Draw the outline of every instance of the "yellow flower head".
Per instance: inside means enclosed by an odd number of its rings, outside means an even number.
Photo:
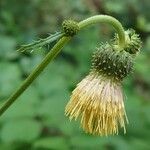
[[[80,118],[82,127],[85,132],[96,135],[104,136],[118,134],[119,127],[123,128],[125,134],[126,130],[125,126],[128,121],[125,110],[124,106],[123,95],[121,85],[121,81],[132,71],[133,65],[133,52],[137,52],[139,47],[128,46],[125,50],[120,50],[114,45],[106,43],[101,45],[99,49],[94,53],[92,61],[92,65],[90,73],[79,83],[72,93],[71,99],[67,105],[65,111],[66,116],[69,116],[70,120]],[[130,48],[134,48],[131,52]],[[134,35],[132,34],[131,38]]]
[[[124,107],[122,89],[121,91],[121,86],[119,82],[115,82],[108,78],[103,76],[92,73],[91,73],[79,83],[73,92],[70,100],[66,107],[65,113],[71,119],[75,118],[74,119],[76,120],[80,115],[81,117],[81,125],[83,129],[85,132],[97,135],[101,135],[118,134],[118,127],[120,126],[125,129],[124,130],[124,134],[126,132],[125,125],[126,122],[128,122],[126,114]]]

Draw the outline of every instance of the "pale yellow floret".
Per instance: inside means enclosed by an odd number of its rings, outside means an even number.
[[[75,121],[80,115],[81,123],[81,125],[84,131],[91,134],[105,136],[109,135],[118,134],[119,126],[123,128],[124,129],[124,133],[126,133],[125,123],[129,123],[128,122],[124,106],[123,97],[123,96],[120,83],[116,82],[115,81],[99,75],[95,75],[90,73],[87,77],[80,82],[72,93],[71,99],[67,105],[65,110],[65,114],[72,120],[74,117]]]

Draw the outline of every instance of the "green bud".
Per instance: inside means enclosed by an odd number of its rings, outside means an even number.
[[[106,43],[100,46],[96,52],[94,52],[92,62],[92,70],[90,71],[98,72],[96,73],[103,74],[105,76],[113,78],[120,81],[124,78],[132,71],[133,67],[133,59],[132,55],[124,50],[120,50],[120,51],[114,46],[110,44]]]
[[[127,29],[129,30],[125,31],[126,44],[125,45],[124,50],[130,53],[131,54],[137,54],[140,50],[142,44],[141,40],[139,36],[135,31],[136,30],[131,29]],[[114,44],[116,44],[117,46],[118,42],[118,36],[116,33],[114,40]]]
[[[79,28],[78,23],[72,20],[65,20],[62,24],[63,30],[66,36],[72,36],[76,35],[79,30]]]
[[[138,34],[135,33],[135,30],[131,29],[130,29],[126,31],[126,38],[127,36],[126,40],[126,44],[125,51],[129,52],[131,54],[135,54],[140,51],[140,50],[142,43],[140,38]]]

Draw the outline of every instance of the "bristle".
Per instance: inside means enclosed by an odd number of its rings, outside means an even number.
[[[116,82],[112,82],[111,80],[101,76],[93,75],[93,73],[89,75],[78,84],[76,88],[73,92],[70,100],[66,107],[65,112],[66,115],[69,116],[70,120],[75,119],[75,120],[80,117],[81,119],[81,125],[84,131],[91,134],[103,136],[118,134],[119,126],[123,128],[126,133],[125,124],[127,122],[126,118],[127,118],[124,107],[123,98],[123,97],[120,84]]]

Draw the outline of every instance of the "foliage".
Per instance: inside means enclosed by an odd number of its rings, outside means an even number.
[[[67,18],[73,18],[76,20],[81,20],[92,15],[101,13],[111,15],[119,19],[126,28],[132,27],[139,33],[142,38],[143,42],[142,50],[136,61],[134,73],[124,81],[123,87],[125,90],[125,100],[127,112],[130,123],[127,128],[127,133],[125,136],[121,131],[119,136],[105,137],[99,137],[88,135],[83,132],[78,123],[68,121],[64,114],[64,109],[71,93],[75,86],[88,72],[90,68],[90,63],[91,55],[95,48],[100,42],[108,40],[112,37],[112,30],[109,26],[103,25],[97,25],[84,30],[74,37],[70,44],[65,47],[60,55],[47,68],[44,72],[7,112],[0,118],[0,150],[7,150],[65,150],[69,149],[76,150],[111,150],[130,150],[134,149],[139,150],[149,150],[150,134],[150,61],[150,29],[150,19],[149,12],[150,6],[148,0],[143,1],[137,0],[128,1],[110,0],[106,1],[102,0],[78,0],[74,1],[68,0],[63,0],[59,1],[53,0],[1,0],[0,3],[0,105],[16,89],[33,69],[37,65],[39,64],[47,52],[47,48],[36,51],[32,53],[20,53],[15,50],[22,44],[27,44],[36,39],[46,37],[48,33],[52,33],[59,30],[63,20]]]

